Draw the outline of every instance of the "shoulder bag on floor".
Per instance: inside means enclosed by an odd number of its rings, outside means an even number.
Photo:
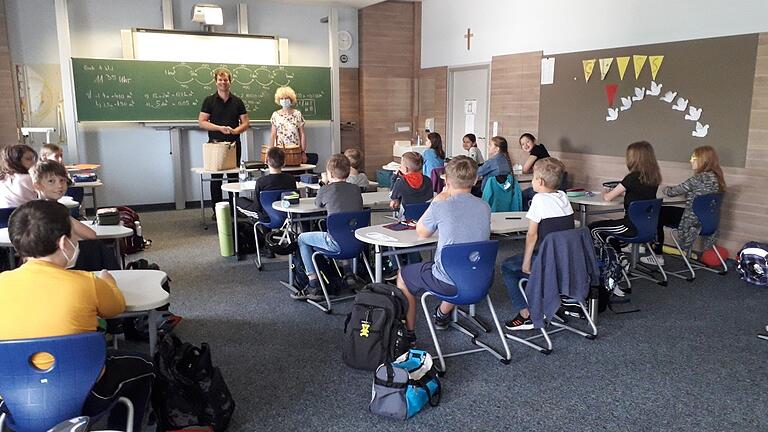
[[[402,419],[410,418],[420,411],[428,404],[434,408],[439,405],[441,394],[441,386],[430,354],[422,350],[411,349],[392,363],[387,362],[379,366],[374,377],[371,402],[369,404],[369,409],[372,413],[391,418]]]

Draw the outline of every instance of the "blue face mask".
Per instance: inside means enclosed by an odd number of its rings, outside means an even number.
[[[289,99],[280,99],[280,105],[284,108],[286,109],[291,107],[291,100]]]

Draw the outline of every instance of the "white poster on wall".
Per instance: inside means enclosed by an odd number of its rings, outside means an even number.
[[[464,104],[464,111],[465,115],[472,115],[476,114],[477,108],[477,101],[474,99],[465,99]]]
[[[475,133],[475,115],[473,114],[469,114],[465,115],[465,129],[464,133],[466,134]]]

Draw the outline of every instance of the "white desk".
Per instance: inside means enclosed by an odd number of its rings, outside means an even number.
[[[200,180],[200,193],[201,221],[204,229],[207,229],[208,225],[205,217],[204,196],[205,198],[204,183],[213,181],[211,175],[223,175],[223,179],[217,179],[214,181],[220,181],[226,183],[234,183],[238,181],[237,179],[230,179],[225,175],[230,174],[239,174],[239,168],[235,168],[226,170],[207,170],[202,167],[194,167],[190,170],[199,176]],[[266,169],[262,170],[253,168],[255,169],[247,169],[246,172],[266,171]],[[214,202],[211,206],[215,206]]]
[[[83,222],[89,227],[93,229],[96,233],[97,239],[102,240],[112,240],[115,244],[113,246],[118,263],[122,266],[122,258],[120,252],[119,239],[133,235],[133,230],[121,225],[95,225],[88,222]],[[9,235],[8,228],[2,228],[0,231],[0,247],[13,248]],[[16,262],[13,258],[13,250],[10,249],[11,254],[9,258],[12,268]]]
[[[375,225],[368,227],[361,228],[355,231],[355,237],[362,242],[374,245],[375,249],[375,282],[382,282],[382,265],[384,256],[392,256],[436,248],[438,233],[428,238],[420,238],[417,234],[415,229],[396,231],[387,228],[383,225]],[[525,212],[491,213],[491,234],[510,239],[521,238],[517,235],[528,230],[528,221],[525,217]],[[394,250],[387,250],[383,248],[397,248]]]
[[[300,164],[302,165],[294,166],[284,166],[282,169],[283,172],[295,173],[297,174],[302,172],[311,171],[315,169],[317,165],[309,164]]]
[[[95,188],[103,186],[103,182],[101,180],[97,180],[92,182],[75,182],[69,187],[80,188],[84,188],[82,189],[90,188],[90,193],[84,192],[83,197],[91,197],[93,206],[94,214],[95,216],[97,209],[97,203],[95,193]]]
[[[615,213],[624,211],[623,204],[623,197],[614,201],[607,201],[603,200],[602,194],[598,192],[588,192],[588,194],[580,197],[567,197],[572,204],[578,205],[581,226],[587,226],[587,215],[594,215]],[[685,195],[674,197],[658,197],[664,199],[663,204],[668,205],[685,204]],[[604,210],[589,210],[589,207],[602,207]]]
[[[321,187],[319,183],[306,183],[299,181],[296,186],[299,188],[311,189],[316,191],[320,189]],[[377,192],[379,186],[378,182],[373,181],[369,181],[368,188],[367,186],[367,191],[373,192]]]
[[[67,196],[64,196],[58,200],[59,203],[67,207],[68,209],[77,208],[80,206],[80,203],[76,201],[71,197]]]
[[[134,317],[148,315],[149,337],[149,353],[153,356],[157,342],[157,318],[158,314],[155,309],[169,303],[169,293],[162,288],[162,284],[167,280],[167,273],[157,270],[118,270],[110,272],[115,279],[118,287],[125,297],[126,305],[125,312],[115,318]]]

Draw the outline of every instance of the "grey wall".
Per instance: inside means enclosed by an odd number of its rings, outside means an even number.
[[[169,133],[133,124],[81,124],[79,139],[81,162],[99,163],[103,166],[101,176],[105,184],[97,193],[100,205],[173,203],[173,185]],[[299,65],[328,66],[328,27],[319,20],[329,14],[326,6],[311,6],[273,1],[241,0],[217,0],[224,10],[225,25],[218,31],[237,32],[236,11],[238,3],[248,3],[249,32],[253,34],[267,34],[289,39],[289,63]],[[122,54],[120,30],[130,28],[162,28],[161,0],[78,0],[69,2],[69,10],[72,52],[75,57],[121,58]],[[58,64],[58,47],[53,0],[7,0],[6,5],[12,61],[16,64]],[[182,169],[186,201],[200,200],[198,178],[190,173],[190,168],[202,165],[202,144],[208,138],[200,131],[193,130],[182,133]],[[306,126],[310,150],[320,153],[322,163],[330,154],[330,124],[324,123]],[[351,59],[344,67],[357,67],[357,10],[339,7],[339,29],[349,30],[355,41],[355,47],[346,53]],[[197,0],[174,0],[174,26],[180,30],[199,31],[199,24],[190,22],[191,9]],[[251,156],[262,143],[268,142],[269,128],[263,127],[253,130],[254,148],[249,149]]]

